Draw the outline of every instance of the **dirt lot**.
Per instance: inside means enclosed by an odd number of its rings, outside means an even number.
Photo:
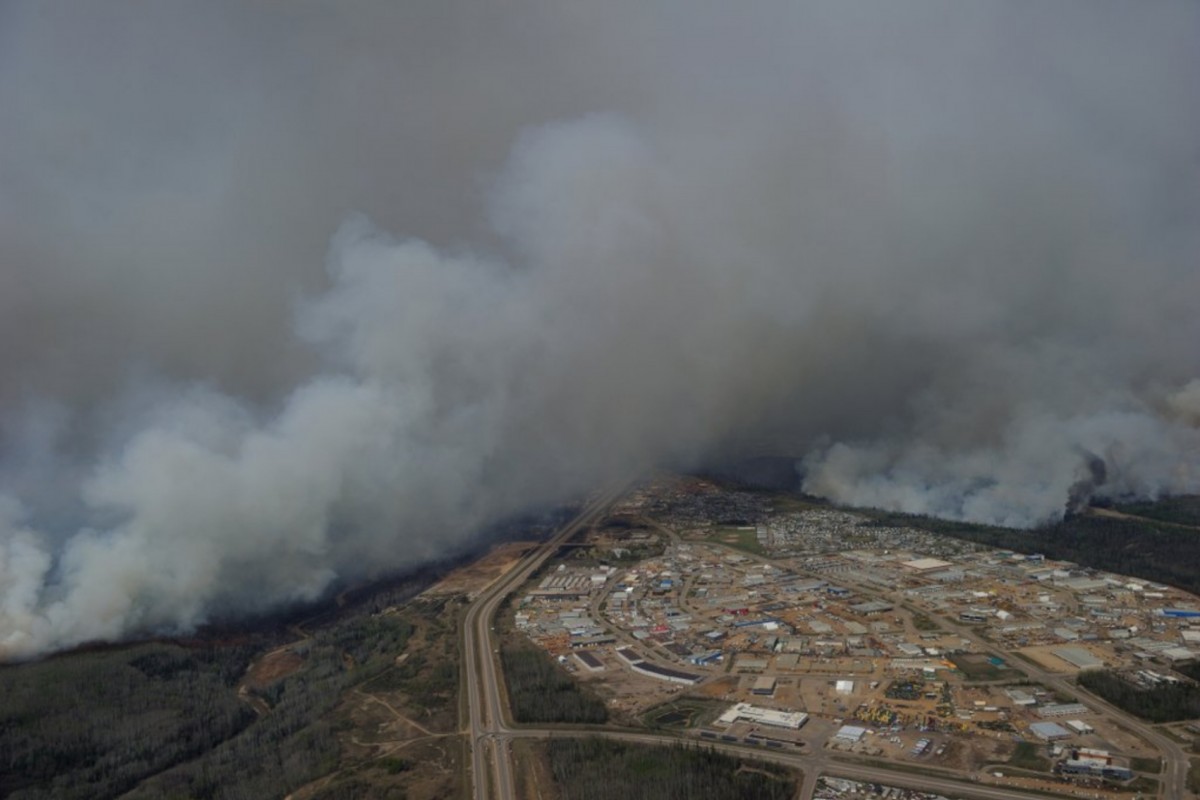
[[[487,554],[476,561],[455,570],[424,592],[424,596],[435,597],[461,594],[474,597],[494,581],[511,570],[523,555],[537,543],[530,542],[511,542],[498,545]]]
[[[1064,660],[1053,654],[1053,650],[1061,648],[1064,644],[1041,645],[1026,647],[1016,651],[1049,671],[1060,673],[1077,673],[1078,669]]]

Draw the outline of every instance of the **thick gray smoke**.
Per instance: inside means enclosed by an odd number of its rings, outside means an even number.
[[[425,562],[464,545],[488,521],[660,465],[686,466],[765,449],[804,456],[805,489],[835,500],[1024,527],[1052,520],[1091,497],[1145,497],[1200,490],[1200,92],[1200,13],[1194,3],[699,3],[660,2],[364,3],[2,3],[0,12],[0,659],[145,631],[185,630],[219,614],[256,612],[319,596],[333,584]]]

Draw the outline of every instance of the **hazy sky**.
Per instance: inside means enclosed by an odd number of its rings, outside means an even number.
[[[253,612],[318,595],[334,582],[421,563],[465,544],[485,521],[660,464],[685,467],[734,453],[777,451],[803,458],[806,490],[841,501],[1026,527],[1059,518],[1073,499],[1200,491],[1200,91],[1200,10],[1193,2],[579,2],[118,2],[0,2],[0,654],[21,655],[136,631],[188,629],[217,613]]]

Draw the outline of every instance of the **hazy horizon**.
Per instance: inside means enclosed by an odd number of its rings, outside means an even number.
[[[555,3],[525,0],[483,8],[452,2],[49,4],[8,0],[0,9],[0,660],[146,631],[186,631],[217,614],[256,613],[320,596],[329,585],[426,563],[471,541],[488,522],[659,465],[684,469],[754,452],[762,442],[783,442],[803,462],[804,490],[840,502],[1024,528],[1056,521],[1074,503],[1200,491],[1200,93],[1200,9],[1193,3],[760,2],[734,6],[672,2]]]

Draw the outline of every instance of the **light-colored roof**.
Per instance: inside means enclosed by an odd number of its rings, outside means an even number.
[[[1068,737],[1072,734],[1069,731],[1055,723],[1049,722],[1038,722],[1031,725],[1030,730],[1036,735],[1044,739],[1063,738]]]
[[[835,735],[835,738],[857,741],[864,737],[867,730],[863,727],[846,725],[839,729]]]
[[[1081,647],[1064,647],[1053,650],[1054,655],[1081,669],[1086,669],[1097,668],[1103,666],[1103,661],[1086,649]]]
[[[903,563],[903,566],[920,571],[924,571],[947,568],[954,565],[950,562],[934,558],[920,558],[909,561]]]

